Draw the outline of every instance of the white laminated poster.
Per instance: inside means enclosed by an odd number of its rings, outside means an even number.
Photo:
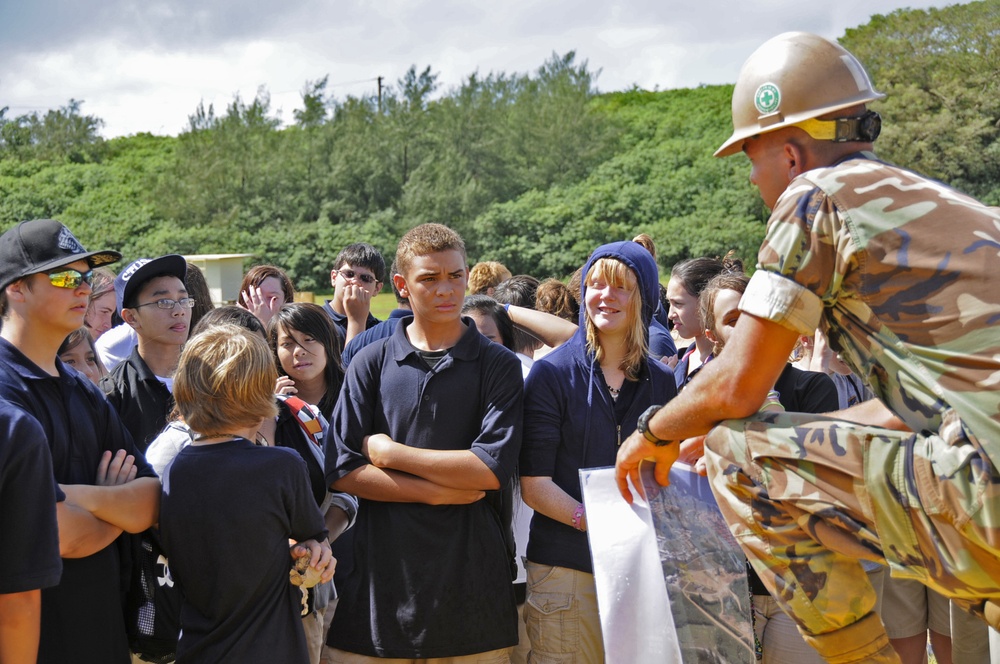
[[[614,479],[614,468],[580,470],[607,663],[751,664],[754,660],[749,593],[744,555],[737,545],[717,507],[706,478],[696,475],[686,465],[676,463],[670,474],[671,487],[664,489],[655,484],[650,464],[643,464],[642,479],[649,502],[638,496],[631,506],[622,499]]]

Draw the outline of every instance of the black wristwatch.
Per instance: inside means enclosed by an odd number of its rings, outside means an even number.
[[[639,416],[637,424],[637,429],[648,441],[657,446],[667,446],[671,441],[657,438],[649,429],[649,420],[664,406],[660,405],[652,405]]]

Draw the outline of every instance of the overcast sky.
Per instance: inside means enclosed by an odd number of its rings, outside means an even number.
[[[310,0],[0,0],[0,107],[9,106],[8,117],[63,106],[71,98],[85,101],[82,112],[103,118],[105,137],[145,132],[177,135],[201,100],[222,111],[236,93],[252,100],[259,86],[266,86],[283,121],[291,121],[305,83],[329,75],[328,91],[340,99],[374,93],[378,75],[394,84],[411,65],[433,67],[445,92],[473,72],[533,72],[553,53],[576,51],[578,60],[601,72],[596,84],[601,91],[623,90],[635,84],[648,90],[734,82],[743,61],[763,41],[786,30],[804,30],[835,38],[867,21],[873,13],[887,14],[896,9],[938,7],[957,3],[932,0],[835,0],[827,3],[796,0]]]

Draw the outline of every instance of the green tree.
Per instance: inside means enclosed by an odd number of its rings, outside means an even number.
[[[865,64],[877,88],[888,94],[885,100],[872,104],[883,116],[883,133],[876,145],[884,158],[942,180],[995,204],[1000,203],[1000,27],[1000,1],[988,0],[936,9],[920,10],[898,10],[886,16],[875,16],[864,26],[848,30],[840,41]]]

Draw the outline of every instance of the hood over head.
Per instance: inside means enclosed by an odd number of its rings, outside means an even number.
[[[658,269],[654,258],[644,247],[634,241],[621,241],[600,246],[591,255],[583,269],[581,284],[581,303],[585,302],[587,276],[595,262],[603,258],[612,258],[620,261],[630,268],[636,276],[642,303],[641,315],[647,329],[650,324],[659,301],[659,292]],[[586,308],[583,304],[580,309],[579,323],[582,330],[585,322]]]

